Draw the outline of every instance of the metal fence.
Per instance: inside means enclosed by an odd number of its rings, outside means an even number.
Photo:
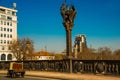
[[[75,73],[86,73],[101,74],[109,74],[120,75],[120,60],[78,60],[72,59],[74,60],[66,59],[64,60],[36,60],[20,61],[14,61],[17,62],[23,62],[24,66],[25,71],[26,70],[30,70],[45,71],[61,72],[70,72],[70,65],[72,68],[72,72]],[[0,64],[0,69],[9,69],[9,65],[11,61],[1,61]]]

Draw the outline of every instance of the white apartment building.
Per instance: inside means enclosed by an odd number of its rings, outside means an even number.
[[[75,38],[74,51],[74,55],[76,59],[78,54],[79,53],[85,51],[83,50],[87,48],[86,36],[82,34],[83,35],[77,35]]]
[[[12,40],[17,40],[17,19],[16,12],[17,12],[16,8],[16,4],[14,2],[13,7],[14,8],[9,8],[1,6],[0,7],[0,61],[8,61],[13,59],[13,55],[10,51],[10,49],[8,45],[12,44]]]

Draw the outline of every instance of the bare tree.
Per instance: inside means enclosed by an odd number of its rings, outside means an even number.
[[[97,52],[99,57],[101,60],[104,59],[110,59],[111,54],[112,52],[110,48],[106,47],[100,47],[99,49],[98,47],[98,52]]]
[[[120,49],[118,49],[114,51],[115,56],[116,55],[120,55]]]
[[[10,45],[9,46],[11,50],[11,51],[16,59],[19,60],[21,60],[22,57],[21,52],[21,47],[20,42],[22,41],[19,40],[15,41],[17,40],[13,40],[12,44]]]
[[[21,42],[23,43],[21,43],[22,45],[21,44],[23,51],[22,49],[23,55],[23,60],[30,59],[32,59],[32,54],[34,50],[34,48],[33,41],[28,38],[23,38]]]
[[[28,38],[22,38],[24,39],[19,39],[16,41],[14,40],[12,44],[8,46],[11,48],[11,51],[17,60],[21,60],[32,59],[32,54],[34,50],[33,41]]]
[[[115,50],[113,53],[113,57],[114,55],[115,59],[120,60],[120,49]]]

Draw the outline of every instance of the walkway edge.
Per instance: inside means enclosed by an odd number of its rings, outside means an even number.
[[[26,71],[25,76],[39,77],[50,78],[58,79],[67,80],[120,80],[120,77],[110,76],[100,75],[86,74],[81,74],[77,73],[79,74],[75,73],[77,74],[71,73],[67,73],[53,72],[37,71]],[[5,70],[0,70],[0,74],[6,74],[7,76],[7,71]]]

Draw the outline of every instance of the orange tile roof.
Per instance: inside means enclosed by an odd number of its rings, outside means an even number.
[[[32,55],[35,56],[52,56],[52,54],[46,51],[39,51],[41,52],[36,52]]]

